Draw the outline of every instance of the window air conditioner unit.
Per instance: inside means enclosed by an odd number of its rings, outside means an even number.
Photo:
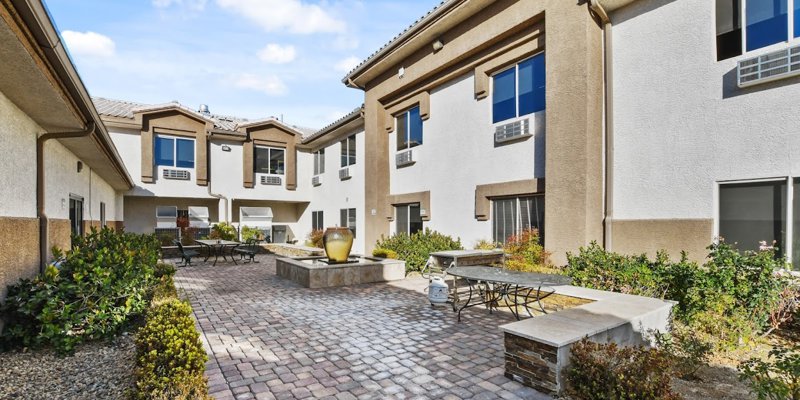
[[[315,186],[320,186],[322,182],[320,174],[316,176],[312,177],[312,185]]]
[[[413,164],[415,163],[413,156],[412,150],[407,150],[396,155],[396,166],[401,167]]]
[[[163,169],[163,178],[167,179],[178,180],[189,180],[190,176],[189,171],[185,170],[167,169]]]
[[[530,123],[528,118],[524,119],[498,126],[495,130],[495,143],[501,143],[511,141],[530,136]]]
[[[339,179],[342,180],[346,180],[351,178],[349,168],[345,167],[346,168],[341,168],[339,171]]]
[[[264,185],[269,185],[278,186],[282,184],[282,180],[281,177],[277,176],[262,176],[261,179],[261,184]]]
[[[742,88],[754,85],[795,76],[800,75],[800,45],[796,45],[785,49],[768,53],[739,61],[737,69],[738,82],[738,86]]]

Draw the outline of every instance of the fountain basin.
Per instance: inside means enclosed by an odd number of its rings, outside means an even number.
[[[352,257],[343,263],[329,263],[326,257],[299,257],[295,258],[276,258],[276,272],[278,276],[290,280],[308,288],[318,288],[344,286],[368,283],[400,280],[405,278],[405,262],[401,260],[374,258],[370,257]]]

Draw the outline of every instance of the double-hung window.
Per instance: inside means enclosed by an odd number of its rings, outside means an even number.
[[[493,75],[492,109],[493,123],[497,123],[541,111],[545,109],[545,57],[543,52],[533,56]]]
[[[505,198],[493,200],[493,215],[492,219],[493,235],[494,242],[505,243],[510,236],[518,234],[524,230],[534,228],[539,230],[539,238],[544,243],[544,196],[527,196],[523,197]]]
[[[356,135],[354,134],[341,141],[341,167],[345,167],[357,164],[356,163]]]
[[[155,165],[162,166],[184,168],[194,168],[195,161],[194,157],[195,141],[192,139],[188,139],[165,136],[157,136],[155,139]]]
[[[285,170],[285,149],[268,147],[256,146],[255,149],[255,155],[254,172],[259,173],[277,175],[283,175]]]
[[[325,173],[325,152],[324,148],[313,153],[314,159],[314,175],[319,175]]]
[[[347,209],[340,209],[340,227],[348,227],[352,231],[354,238],[356,235],[356,208],[351,208]]]
[[[397,129],[397,149],[398,151],[414,147],[423,144],[423,125],[419,106],[416,106],[398,115],[396,119]]]
[[[396,233],[399,234],[403,233],[404,234],[411,235],[423,229],[423,223],[420,211],[420,203],[415,203],[413,204],[401,205],[395,206],[396,218]]]
[[[312,214],[312,230],[320,230],[324,229],[324,224],[323,211],[313,211]]]
[[[717,59],[722,60],[740,55],[744,53],[800,37],[800,0],[716,0],[716,29]]]

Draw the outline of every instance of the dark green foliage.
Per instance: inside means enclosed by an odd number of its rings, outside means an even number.
[[[656,331],[653,333],[656,346],[658,349],[668,355],[671,360],[672,368],[675,374],[682,379],[692,380],[697,378],[696,374],[700,368],[708,364],[708,361],[713,349],[713,345],[703,340],[685,325],[679,323],[672,326],[669,333],[664,333]]]
[[[160,302],[156,302],[147,314],[145,325],[139,331],[136,338],[136,347],[137,355],[135,376],[136,380],[136,399],[182,398],[189,399],[207,398],[207,385],[203,375],[207,358],[194,323],[191,306],[185,302],[173,298]]]
[[[671,390],[671,362],[668,355],[658,350],[641,347],[619,347],[615,344],[598,344],[584,339],[571,347],[571,364],[567,371],[567,393],[576,400],[611,400],[626,399],[649,400],[676,400],[682,398]]]
[[[800,400],[800,345],[795,345],[792,349],[781,347],[776,348],[771,351],[769,360],[751,359],[741,364],[738,368],[742,374],[741,379],[749,383],[760,400]]]
[[[382,236],[377,242],[375,247],[380,249],[391,250],[397,254],[397,258],[406,261],[406,272],[417,271],[421,271],[425,264],[431,252],[450,250],[458,250],[463,249],[459,238],[455,240],[451,237],[429,229],[425,227],[424,231],[420,231],[410,235],[404,234],[398,234],[387,238]]]
[[[776,257],[773,250],[740,253],[732,246],[723,242],[708,247],[709,253],[708,261],[703,265],[688,261],[684,253],[678,262],[672,262],[665,253],[659,252],[654,261],[645,255],[629,256],[607,252],[594,242],[587,248],[581,248],[578,255],[568,254],[566,273],[572,277],[574,284],[593,288],[674,300],[678,302],[673,311],[677,320],[695,330],[696,334],[704,335],[706,340],[713,341],[721,348],[730,347],[759,333],[775,327],[775,315],[780,313],[778,309],[787,307],[781,296],[790,283],[787,278],[779,276],[776,271],[785,265],[784,260]]]
[[[52,345],[60,352],[70,352],[76,344],[88,340],[112,336],[126,324],[131,316],[142,313],[147,306],[148,292],[154,281],[154,267],[158,261],[160,245],[155,236],[120,233],[104,227],[100,232],[93,229],[87,236],[73,238],[74,248],[67,252],[54,251],[55,259],[63,259],[59,267],[48,266],[45,272],[30,280],[21,280],[18,284],[10,286],[5,304],[0,307],[0,313],[6,323],[2,335],[3,347]]]

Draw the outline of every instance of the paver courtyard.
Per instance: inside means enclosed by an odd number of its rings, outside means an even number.
[[[216,267],[204,264],[179,269],[175,282],[192,301],[210,356],[207,371],[211,394],[217,398],[300,398],[311,397],[344,399],[363,398],[507,398],[542,399],[549,398],[504,377],[502,332],[496,327],[513,319],[504,313],[491,315],[482,309],[471,309],[464,312],[460,325],[451,309],[442,307],[431,309],[422,290],[427,281],[419,279],[407,280],[394,284],[369,284],[338,288],[307,289],[275,276],[275,256],[258,256],[259,263],[238,265],[218,263]]]

